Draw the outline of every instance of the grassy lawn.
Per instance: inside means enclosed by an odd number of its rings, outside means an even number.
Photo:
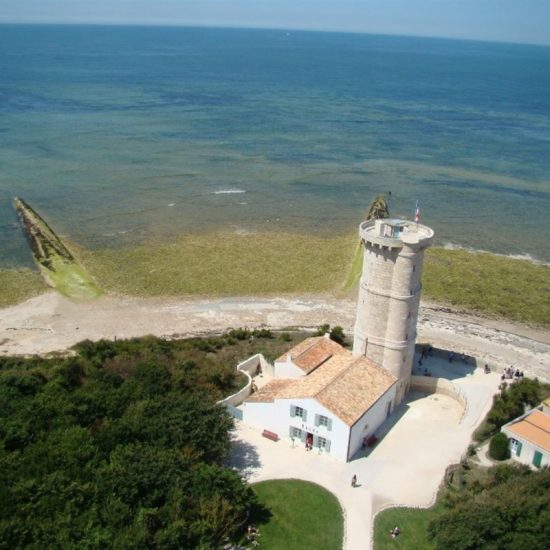
[[[376,517],[374,528],[374,550],[396,549],[411,550],[432,550],[436,547],[430,543],[427,538],[427,529],[429,524],[434,518],[438,516],[443,507],[439,504],[437,504],[428,509],[398,508],[391,508],[379,513]],[[402,531],[394,540],[390,536],[390,530],[397,526]]]
[[[45,284],[39,272],[29,269],[6,269],[0,271],[0,308],[10,306],[42,293],[48,288]]]
[[[134,248],[84,251],[79,256],[103,289],[142,296],[211,295],[262,295],[292,293],[310,293],[331,291],[342,288],[351,266],[357,241],[348,235],[330,238],[308,235],[278,233],[239,235],[234,233],[216,234],[185,235],[167,243],[149,243]]]
[[[435,248],[427,251],[423,280],[424,296],[440,303],[452,305],[464,310],[470,310],[489,315],[541,326],[550,327],[550,267],[521,260],[517,260],[485,253],[473,253],[463,250],[450,250]]]
[[[269,518],[253,519],[261,535],[259,539],[261,549],[286,550],[341,550],[343,540],[343,517],[342,510],[335,496],[316,484],[297,480],[277,480],[257,483],[252,486],[261,503],[268,511]]]
[[[106,291],[136,296],[191,296],[270,295],[349,292],[359,281],[363,255],[356,236],[351,234],[330,237],[282,233],[271,233],[240,235],[232,232],[180,236],[169,242],[150,242],[132,248],[87,250],[71,245],[87,270],[73,276],[60,270],[60,281],[55,281],[61,291],[69,295],[74,292],[92,295],[99,292],[93,281]],[[550,267],[484,253],[435,248],[427,250],[423,280],[423,297],[459,310],[477,312],[484,315],[550,328]],[[38,275],[30,270],[0,272],[0,307],[21,301],[44,287],[38,281]]]

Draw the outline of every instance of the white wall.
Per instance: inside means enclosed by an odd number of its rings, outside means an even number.
[[[350,459],[361,447],[364,437],[372,435],[386,419],[388,401],[392,403],[392,412],[396,396],[396,385],[394,384],[353,427],[350,438],[350,428],[340,419],[314,399],[284,399],[266,403],[250,402],[243,403],[243,421],[261,430],[266,429],[277,434],[281,438],[290,439],[290,427],[295,427],[318,436],[323,437],[330,441],[330,447],[329,454],[345,462]],[[330,431],[324,426],[315,426],[315,414],[327,416],[332,422]],[[299,406],[307,412],[307,417],[305,421],[300,417],[291,417],[291,406]],[[296,445],[303,445],[302,441],[296,441]]]
[[[364,438],[373,435],[376,431],[387,418],[387,411],[388,403],[391,403],[392,413],[395,405],[397,386],[395,383],[351,428],[351,434],[348,457],[349,461],[361,448]]]
[[[290,439],[290,426],[295,427],[318,436],[326,438],[330,443],[329,454],[343,461],[347,461],[347,447],[349,435],[349,427],[343,422],[314,399],[285,399],[267,403],[244,402],[243,407],[243,421],[262,430],[266,429],[275,433],[284,439]],[[315,414],[324,415],[332,421],[331,430],[324,426],[315,426]],[[291,417],[291,405],[301,407],[308,412],[305,423],[300,417]],[[303,445],[302,441],[296,441],[296,445]]]
[[[516,461],[534,468],[533,463],[533,459],[535,451],[538,451],[542,453],[541,467],[546,465],[550,465],[550,453],[526,440],[521,438],[509,431],[504,426],[501,431],[509,438],[513,438],[521,442],[522,446],[519,457],[511,450],[511,457]],[[509,444],[511,448],[511,440]]]
[[[252,392],[252,377],[256,374],[259,366],[263,372],[272,373],[272,367],[261,354],[257,354],[236,365],[237,370],[243,372],[247,378],[247,383],[243,388],[234,394],[222,400],[218,401],[218,404],[226,405],[239,406]]]
[[[273,376],[277,378],[295,378],[304,376],[304,372],[290,361],[286,361],[282,362],[274,362],[274,372]]]

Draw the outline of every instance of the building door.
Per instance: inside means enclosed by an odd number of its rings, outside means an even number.
[[[535,451],[533,456],[533,460],[532,463],[535,467],[540,468],[542,460],[542,453],[538,451]]]

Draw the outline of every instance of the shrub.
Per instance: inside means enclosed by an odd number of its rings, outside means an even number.
[[[510,458],[510,453],[508,445],[508,440],[507,436],[503,432],[499,432],[492,437],[490,441],[489,450],[489,456],[495,460],[504,460]]]
[[[280,339],[285,342],[290,342],[292,339],[291,335],[287,332],[284,332],[280,334]]]
[[[250,338],[251,334],[249,330],[244,328],[238,328],[236,329],[231,329],[227,334],[228,338],[233,338],[237,340],[246,340]]]
[[[273,337],[272,331],[268,329],[263,328],[261,329],[257,329],[252,332],[252,335],[257,338],[259,338],[272,339]]]
[[[328,324],[324,324],[320,326],[319,325],[317,332],[314,334],[317,336],[323,336],[327,333],[330,332],[330,325]]]
[[[330,338],[334,341],[341,345],[345,344],[345,335],[342,327],[340,326],[335,326],[330,332]]]

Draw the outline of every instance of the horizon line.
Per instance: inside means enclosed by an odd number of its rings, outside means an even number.
[[[175,22],[171,21],[115,21],[111,20],[105,21],[92,21],[76,20],[72,21],[62,20],[57,21],[29,20],[24,21],[18,20],[0,20],[0,25],[11,26],[96,26],[115,27],[188,28],[200,28],[246,30],[266,30],[286,32],[311,32],[337,34],[347,34],[417,38],[500,44],[518,45],[523,46],[550,47],[550,43],[534,42],[526,42],[510,40],[438,35],[400,33],[364,30],[349,30],[326,28],[311,28],[268,26],[247,26],[235,25]]]

